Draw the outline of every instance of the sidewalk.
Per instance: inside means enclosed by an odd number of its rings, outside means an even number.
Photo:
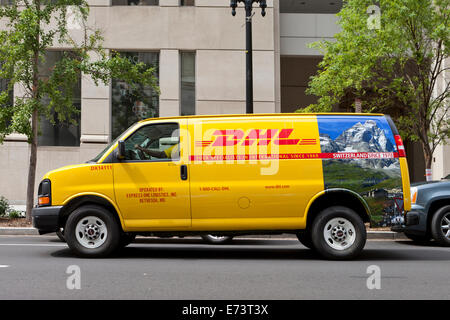
[[[403,233],[399,233],[390,231],[367,231],[369,241],[370,240],[407,240]],[[39,235],[37,229],[31,227],[29,228],[0,227],[0,235],[15,235],[22,236]],[[267,239],[297,239],[294,235],[290,234],[281,234],[277,235],[251,235],[238,237],[241,238]],[[49,235],[54,235],[53,233]]]

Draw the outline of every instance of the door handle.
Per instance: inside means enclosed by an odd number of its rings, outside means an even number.
[[[188,176],[188,174],[187,165],[181,165],[180,170],[180,175],[182,180],[187,180]]]

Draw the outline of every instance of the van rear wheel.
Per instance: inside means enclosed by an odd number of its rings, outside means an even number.
[[[354,211],[348,207],[338,206],[332,206],[321,211],[314,221],[312,228],[312,243],[317,252],[325,258],[333,260],[340,260],[351,259],[357,256],[361,252],[365,245],[367,235],[364,223],[361,217]]]
[[[92,205],[87,205],[76,209],[69,217],[66,224],[64,235],[68,245],[78,256],[85,257],[104,257],[110,254],[119,247],[121,236],[121,231],[119,225],[111,212],[100,206]]]

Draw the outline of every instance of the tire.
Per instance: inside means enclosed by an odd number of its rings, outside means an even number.
[[[430,240],[430,236],[424,235],[419,235],[407,233],[406,232],[404,233],[406,237],[416,243],[425,243],[429,241]]]
[[[66,242],[64,235],[64,230],[63,228],[59,228],[57,232],[56,230],[56,233],[57,237],[61,240],[59,241]]]
[[[210,244],[226,244],[231,242],[233,238],[232,236],[226,236],[207,234],[209,235],[203,235],[201,236],[204,241]]]
[[[449,231],[450,223],[450,204],[439,209],[435,212],[431,221],[431,234],[434,240],[439,244],[443,246],[450,246],[450,229]]]
[[[135,234],[126,233],[122,233],[119,244],[120,249],[121,248],[123,248],[127,246],[133,242],[135,240],[136,236]]]
[[[354,258],[360,254],[365,245],[367,237],[366,229],[362,219],[356,212],[349,208],[341,206],[334,206],[325,209],[316,217],[312,225],[312,243],[317,252],[326,259],[335,260],[345,260]]]
[[[297,237],[301,244],[310,249],[314,249],[314,247],[312,241],[311,235],[309,232],[305,231],[306,232],[301,232],[296,234]]]
[[[119,247],[122,230],[112,213],[107,210],[103,207],[95,205],[87,205],[78,208],[70,214],[66,224],[64,235],[71,250],[78,256],[90,258],[105,257],[109,255]]]

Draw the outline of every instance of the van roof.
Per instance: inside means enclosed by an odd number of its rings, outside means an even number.
[[[376,113],[263,113],[259,114],[231,114],[209,115],[201,115],[179,116],[168,117],[150,118],[139,121],[140,123],[149,121],[153,120],[180,119],[187,119],[210,118],[216,118],[239,117],[257,117],[280,116],[293,116],[297,117],[317,115],[345,116],[384,116],[384,114]]]

